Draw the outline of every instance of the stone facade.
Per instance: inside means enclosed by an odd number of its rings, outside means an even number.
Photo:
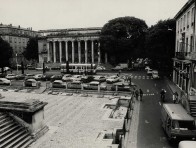
[[[13,57],[12,61],[15,62],[16,62],[16,55],[19,64],[23,59],[24,61],[22,54],[27,45],[28,42],[30,37],[34,37],[37,36],[37,32],[32,30],[32,28],[23,28],[19,26],[12,26],[12,24],[8,25],[0,24],[0,37],[4,40],[8,42],[13,49]]]
[[[38,42],[39,52],[39,63],[66,63],[64,62],[68,61],[71,63],[100,63],[103,52],[100,51],[100,46],[99,37],[101,30],[101,28],[75,28],[71,29],[67,29],[47,30],[43,30],[39,31],[40,37],[40,38]],[[107,54],[104,53],[103,57],[104,56],[107,63]]]
[[[196,91],[196,70],[195,72],[196,66],[196,56],[195,41],[196,33],[195,28],[196,30],[195,17],[196,17],[195,10],[195,5],[194,0],[189,0],[181,9],[176,15],[175,17],[176,21],[176,43],[175,56],[173,59],[173,68],[174,66],[173,73],[173,82],[179,86],[184,92],[189,93],[191,89],[195,89]]]

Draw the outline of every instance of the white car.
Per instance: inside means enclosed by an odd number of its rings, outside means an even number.
[[[36,74],[34,77],[35,80],[41,80],[41,79],[43,76],[43,74]]]
[[[148,66],[146,66],[145,69],[147,71],[150,69],[152,69]]]
[[[154,79],[159,79],[158,71],[157,70],[153,70],[152,73],[153,80]]]
[[[93,81],[88,84],[83,85],[84,89],[98,90],[98,86],[100,85],[100,90],[106,90],[107,88],[107,86],[105,85],[101,85],[100,82],[94,81]]]
[[[116,76],[110,76],[107,80],[106,78],[106,82],[109,83],[114,83],[120,81],[120,77]]]
[[[152,69],[148,69],[147,71],[147,75],[152,76],[153,69],[152,71]]]
[[[5,78],[0,78],[0,85],[10,85],[11,81]]]
[[[67,82],[67,81],[71,81],[71,79],[72,75],[70,74],[66,74],[62,77],[62,81]]]
[[[73,81],[81,81],[82,75],[75,75],[71,77],[70,80]]]
[[[10,80],[17,78],[16,77],[16,75],[14,74],[7,74],[6,78]]]

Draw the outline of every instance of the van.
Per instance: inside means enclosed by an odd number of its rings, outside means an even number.
[[[196,141],[181,141],[178,146],[178,148],[196,148]]]
[[[163,104],[161,112],[161,116],[162,126],[169,140],[172,140],[180,138],[183,139],[195,139],[196,137],[196,131],[194,118],[188,114],[188,112],[179,104]]]

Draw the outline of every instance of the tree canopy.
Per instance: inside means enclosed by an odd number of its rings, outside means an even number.
[[[146,52],[149,58],[153,60],[155,64],[156,63],[160,62],[159,66],[164,64],[165,65],[172,65],[171,62],[173,61],[171,61],[174,56],[175,50],[175,30],[176,24],[174,19],[169,19],[165,20],[161,20],[156,24],[150,27],[148,30],[146,37]]]
[[[12,58],[13,53],[13,49],[12,48],[9,44],[9,43],[5,41],[0,37],[0,67],[2,68],[6,66],[9,66],[10,65],[10,61],[9,63],[11,56]]]
[[[100,36],[101,47],[102,51],[107,51],[108,55],[110,55],[109,59],[111,63],[125,62],[132,57],[139,56],[141,57],[142,52],[143,52],[145,37],[145,33],[148,27],[144,21],[140,19],[133,17],[120,17],[111,20],[103,26],[102,30],[101,31],[101,38]]]
[[[25,58],[28,60],[34,60],[38,61],[38,38],[36,37],[32,38],[30,38],[27,44],[27,46],[23,54],[24,54]]]

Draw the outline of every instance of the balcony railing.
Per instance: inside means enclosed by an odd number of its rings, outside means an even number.
[[[196,60],[196,52],[176,52],[175,56],[176,55],[175,57],[181,60]]]

